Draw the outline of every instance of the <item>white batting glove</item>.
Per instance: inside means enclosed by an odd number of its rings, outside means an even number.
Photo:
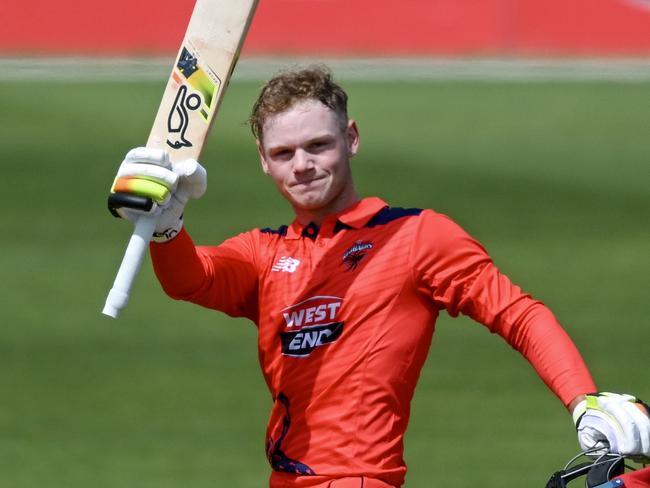
[[[156,242],[165,242],[176,236],[183,226],[183,211],[190,198],[198,199],[205,193],[207,186],[207,172],[201,164],[192,159],[172,163],[168,153],[161,149],[139,147],[129,151],[119,168],[108,201],[108,207],[113,215],[134,221],[141,215],[145,214],[157,216],[157,223],[152,240]]]
[[[594,394],[588,394],[584,400],[577,405],[572,413],[573,419],[577,429],[580,447],[585,451],[592,450],[594,455],[601,455],[607,452],[629,456],[639,460],[650,459],[650,420],[648,406],[632,395],[603,392]]]

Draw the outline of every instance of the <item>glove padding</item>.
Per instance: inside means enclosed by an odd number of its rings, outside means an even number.
[[[184,160],[177,163],[172,163],[168,153],[161,149],[141,147],[130,150],[119,168],[108,201],[108,207],[113,215],[127,219],[133,222],[141,215],[152,215],[158,217],[152,240],[156,242],[165,242],[176,236],[183,226],[183,214],[185,206],[190,198],[198,199],[205,193],[207,186],[207,173],[201,164],[192,159]]]
[[[650,459],[650,412],[647,405],[632,395],[604,392],[586,395],[586,399],[579,403],[574,409],[572,415],[577,430],[580,447],[594,455],[601,455],[608,452],[627,456],[641,461]]]

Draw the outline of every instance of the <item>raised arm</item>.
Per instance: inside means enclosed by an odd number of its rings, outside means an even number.
[[[222,311],[234,316],[243,316],[257,320],[257,275],[255,263],[256,255],[255,239],[252,233],[236,237],[219,246],[211,247],[196,247],[184,228],[184,218],[185,208],[190,199],[200,198],[206,192],[207,178],[205,169],[196,160],[184,160],[173,164],[165,151],[142,147],[129,152],[120,166],[109,196],[109,208],[114,215],[138,223],[144,218],[152,222],[153,237],[150,247],[155,271],[164,289],[172,298],[185,300]]]

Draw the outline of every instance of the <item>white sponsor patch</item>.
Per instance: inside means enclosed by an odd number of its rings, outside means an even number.
[[[342,303],[342,298],[331,296],[314,296],[282,310],[285,327],[280,334],[283,354],[287,356],[300,357],[307,357],[317,348],[333,343],[341,336],[344,326],[343,322],[338,317]]]

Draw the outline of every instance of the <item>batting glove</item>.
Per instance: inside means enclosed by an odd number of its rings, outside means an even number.
[[[190,198],[198,199],[205,193],[207,186],[207,174],[205,168],[193,159],[184,160],[177,163],[172,163],[168,153],[161,149],[139,147],[129,151],[119,168],[108,199],[108,209],[114,216],[124,218],[134,222],[139,216],[144,214],[157,216],[157,223],[152,239],[156,242],[165,242],[176,236],[183,226],[183,215],[185,207]]]
[[[595,455],[601,455],[607,452],[624,455],[640,460],[650,459],[650,407],[632,395],[604,392],[586,395],[586,399],[580,402],[574,409],[572,413],[578,434],[579,445],[583,450]]]

